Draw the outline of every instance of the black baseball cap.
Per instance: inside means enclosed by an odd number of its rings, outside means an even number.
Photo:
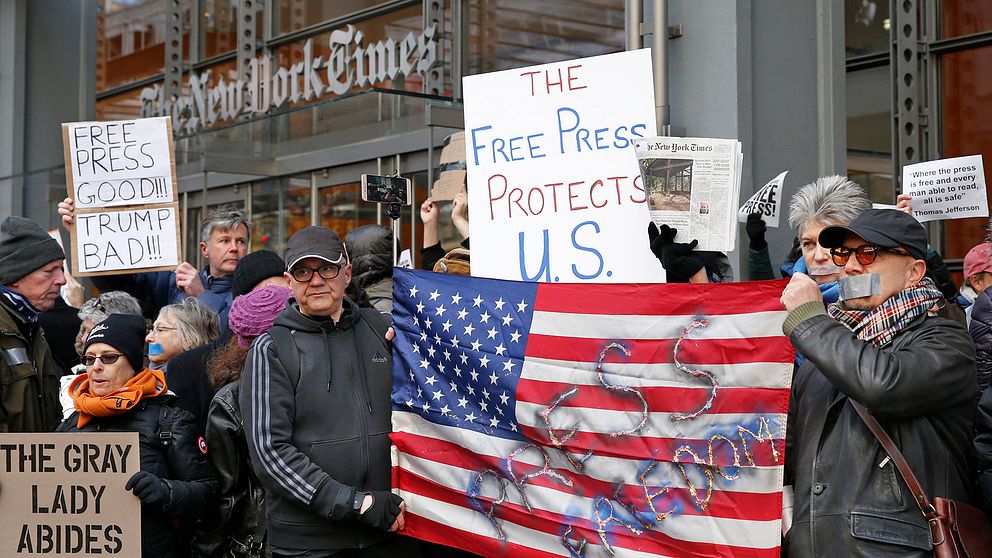
[[[344,244],[338,235],[331,228],[316,226],[311,226],[298,231],[288,240],[285,255],[286,269],[291,271],[296,264],[306,258],[318,258],[333,264],[344,266],[347,262],[346,250]]]
[[[903,248],[916,259],[925,260],[928,246],[926,230],[914,217],[900,210],[886,209],[870,209],[861,213],[847,226],[835,225],[826,227],[820,232],[818,240],[820,245],[827,248],[841,247],[847,233],[852,233],[872,244],[884,248]]]

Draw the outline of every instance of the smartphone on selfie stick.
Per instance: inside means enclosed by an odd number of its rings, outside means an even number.
[[[397,176],[388,176],[365,174],[361,175],[361,187],[362,199],[367,202],[379,203],[385,205],[387,217],[391,219],[394,240],[393,245],[393,261],[395,266],[398,259],[398,254],[397,250],[399,234],[399,219],[401,215],[401,209],[403,205],[411,205],[413,200],[412,184],[410,179]]]

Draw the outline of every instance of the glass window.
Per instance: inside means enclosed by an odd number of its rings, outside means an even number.
[[[237,0],[207,0],[203,6],[204,11],[202,15],[203,35],[203,58],[209,58],[217,55],[236,50],[238,37],[237,6]]]
[[[387,0],[292,0],[277,2],[275,30],[278,36],[287,33],[315,25],[385,3]]]
[[[469,23],[469,74],[475,74],[617,52],[624,50],[624,0],[546,0],[538,3],[528,0],[470,0],[468,13]]]
[[[100,91],[164,72],[166,25],[166,2],[159,0],[107,0],[98,11],[96,90]],[[183,11],[183,59],[189,61],[189,9],[187,4]]]
[[[103,98],[96,101],[96,120],[100,121],[107,120],[120,120],[138,118],[141,112],[140,89],[131,89],[122,93],[108,97]]]
[[[967,35],[985,31],[992,30],[992,3],[987,0],[942,0],[939,4],[939,12],[941,37],[953,37]]]
[[[846,80],[848,174],[851,179],[865,187],[874,202],[894,204],[894,191],[891,174],[892,150],[891,145],[892,116],[890,92],[890,66],[885,66],[847,73]]]
[[[992,105],[989,101],[992,96],[992,76],[987,70],[992,67],[992,46],[979,48],[947,54],[942,57],[943,158],[979,154],[983,155],[986,177],[992,176]],[[984,240],[987,230],[988,220],[984,218],[945,220],[945,258],[963,258],[969,249]]]
[[[881,52],[889,52],[889,34],[890,24],[888,0],[845,0],[845,34],[846,56],[852,57]]]
[[[265,180],[253,184],[251,201],[253,230],[252,237],[252,251],[263,249],[271,250],[280,255],[284,254],[285,244],[291,235],[311,224],[311,213],[310,178],[308,173],[296,176]]]

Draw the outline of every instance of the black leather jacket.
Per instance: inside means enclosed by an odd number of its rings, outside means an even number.
[[[193,524],[212,501],[216,488],[216,479],[204,453],[206,446],[201,450],[199,429],[195,420],[189,412],[171,406],[175,396],[168,394],[140,401],[133,409],[120,415],[93,418],[81,431],[134,432],[139,434],[140,468],[168,481],[171,487],[171,500],[161,508],[142,504],[141,522],[142,532],[142,557],[147,558],[176,558],[188,556]],[[61,432],[77,432],[78,413],[74,413],[57,428]],[[170,419],[163,419],[163,413],[173,413]],[[160,427],[171,423],[168,433]]]
[[[251,468],[239,402],[240,381],[235,381],[221,388],[212,400],[207,417],[206,438],[210,450],[209,459],[217,472],[219,485],[217,506],[208,512],[197,534],[194,545],[196,555],[204,557],[246,557],[269,556],[268,548],[264,543],[266,531],[264,489]]]
[[[786,484],[793,483],[795,492],[794,523],[784,543],[790,557],[843,556],[932,556],[932,542],[925,518],[886,453],[848,402],[849,397],[865,405],[899,446],[928,495],[971,501],[970,479],[974,463],[972,432],[977,387],[974,349],[969,336],[961,325],[941,318],[922,316],[910,323],[883,349],[857,339],[850,330],[824,313],[799,322],[789,334],[794,345],[807,359],[794,376],[787,435]]]

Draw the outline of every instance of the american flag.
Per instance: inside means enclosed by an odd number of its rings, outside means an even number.
[[[778,302],[784,281],[707,285],[618,285],[522,283],[398,269],[394,270],[393,484],[407,504],[406,534],[488,556],[707,556],[766,557],[779,555],[785,430],[794,353],[781,328],[785,314]]]

